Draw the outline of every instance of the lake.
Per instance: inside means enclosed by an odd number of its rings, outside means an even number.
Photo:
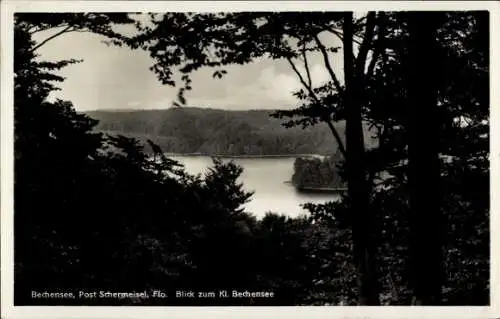
[[[321,193],[320,194],[308,193],[300,193],[290,184],[285,182],[290,181],[293,174],[293,164],[296,157],[272,157],[268,158],[239,158],[223,159],[226,161],[232,160],[244,169],[240,179],[246,191],[254,191],[254,194],[250,202],[245,205],[246,211],[250,212],[259,218],[263,217],[269,211],[293,217],[308,213],[308,211],[299,206],[307,202],[318,203],[323,203],[329,201],[338,199],[338,195]],[[170,157],[177,160],[185,165],[186,171],[192,174],[204,173],[212,163],[211,157],[202,156],[193,156],[167,155]]]

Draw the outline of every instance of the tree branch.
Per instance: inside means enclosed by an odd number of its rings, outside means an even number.
[[[308,91],[311,98],[320,106],[322,105],[319,99],[318,99],[311,86],[308,86],[305,80],[302,75],[297,68],[290,57],[287,57],[287,59],[292,68],[299,78],[299,79],[302,84]],[[346,152],[345,147],[340,136],[330,120],[332,119],[328,119],[324,118],[323,120],[326,122],[333,134],[339,147],[339,149],[345,159],[346,157]]]
[[[34,47],[29,51],[30,53],[35,51],[45,44],[49,41],[65,33],[67,33],[73,31],[72,29],[71,31],[72,26],[68,26],[59,32],[47,38],[43,41]]]
[[[383,21],[385,17],[385,13],[383,12],[379,12],[378,17],[378,22],[379,20],[378,26],[377,39],[376,39],[374,51],[366,74],[368,78],[369,77],[373,75],[376,63],[380,55],[383,48],[383,44],[385,37],[385,26],[382,21]]]
[[[364,75],[364,71],[368,53],[371,47],[372,42],[374,33],[375,23],[375,11],[370,11],[367,15],[367,19],[365,31],[365,35],[362,43],[360,46],[358,55],[355,61],[355,74],[356,74],[355,78],[360,78],[360,76]]]
[[[392,278],[392,275],[390,271],[389,273],[389,282],[391,290],[391,304],[395,304],[399,299],[399,296],[398,291],[394,282]]]
[[[342,41],[343,41],[343,34],[341,32],[334,29],[330,27],[325,30],[328,31],[336,36]],[[353,42],[359,45],[361,45],[361,43],[360,41],[353,38]],[[352,36],[355,37],[355,35]]]
[[[47,26],[43,27],[34,25],[28,29],[28,33],[29,33],[32,35],[36,33],[42,32],[45,31],[58,27],[69,27],[70,25],[65,23],[55,27],[56,26]]]
[[[304,41],[303,45],[302,54],[304,61],[305,68],[308,80],[308,83],[309,87],[312,87],[312,80],[309,67],[307,56],[306,48],[306,44]]]
[[[323,56],[323,59],[326,67],[333,81],[336,88],[339,93],[342,93],[342,88],[334,72],[329,60],[328,53],[325,46],[322,44],[317,34],[316,35],[315,33],[314,38]]]
[[[36,25],[31,25],[33,26],[29,26],[26,31],[31,34],[33,34],[39,31],[40,30],[42,29],[40,27],[38,30]],[[33,29],[35,30],[32,30]]]

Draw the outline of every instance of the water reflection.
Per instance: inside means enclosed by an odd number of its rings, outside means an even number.
[[[316,203],[322,203],[338,199],[338,195],[328,194],[300,193],[290,184],[285,182],[290,180],[293,173],[293,167],[294,157],[289,157],[285,158],[249,158],[223,159],[226,160],[232,160],[237,164],[241,166],[244,170],[240,180],[243,184],[245,189],[249,191],[254,191],[254,195],[251,202],[247,203],[245,207],[247,211],[251,212],[258,217],[262,217],[269,211],[286,215],[291,217],[295,217],[308,212],[299,205],[309,202]],[[204,174],[212,163],[211,157],[197,156],[170,156],[185,165],[187,171],[192,174]]]

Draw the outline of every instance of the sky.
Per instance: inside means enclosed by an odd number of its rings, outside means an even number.
[[[72,101],[78,111],[113,109],[162,109],[170,107],[176,97],[177,89],[161,84],[149,68],[153,63],[147,52],[111,46],[102,43],[103,37],[93,34],[76,32],[62,35],[48,42],[37,51],[41,59],[52,61],[71,58],[82,59],[82,63],[68,66],[59,73],[67,79],[60,85],[61,91],[57,92],[53,97]],[[225,69],[229,72],[221,79],[213,79],[213,69],[202,69],[193,74],[193,90],[187,93],[187,105],[192,106],[239,110],[248,109],[283,109],[295,107],[299,103],[291,93],[301,87],[297,77],[286,61],[275,61],[263,59],[243,66],[231,66]],[[322,58],[313,55],[310,62],[313,81],[318,84],[329,79]],[[342,77],[342,54],[340,52],[330,57],[335,71]],[[325,45],[340,46],[340,40],[333,37],[324,37]],[[52,31],[38,34],[35,40],[40,41],[58,31]]]

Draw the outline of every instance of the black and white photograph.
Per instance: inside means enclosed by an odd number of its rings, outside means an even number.
[[[345,306],[430,306],[491,307],[491,228],[490,161],[491,59],[493,6],[461,7],[401,9],[362,6],[357,10],[338,8],[281,9],[279,2],[250,10],[225,9],[223,0],[199,7],[176,5],[175,9],[154,10],[135,6],[90,5],[67,10],[17,10],[13,0],[1,5],[10,8],[10,39],[2,38],[2,55],[11,54],[12,72],[6,75],[13,88],[2,86],[2,94],[13,95],[2,101],[2,224],[2,285],[3,298],[7,267],[12,267],[9,288],[13,306],[98,306],[157,307],[194,307]],[[12,164],[3,166],[8,155]]]

